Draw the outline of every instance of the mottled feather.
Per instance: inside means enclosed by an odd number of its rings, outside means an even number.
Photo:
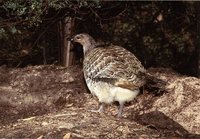
[[[105,81],[105,83],[107,78],[108,82],[112,81],[113,86],[114,85],[119,86],[130,89],[132,87],[137,88],[142,86],[145,82],[143,78],[139,73],[141,72],[145,72],[145,70],[140,61],[131,53],[125,49],[119,46],[112,45],[108,47],[97,47],[91,50],[90,53],[85,54],[84,63],[84,74],[86,79],[89,78],[89,80],[101,81]]]
[[[86,34],[79,34],[73,37],[73,41],[79,43],[83,46],[84,56],[83,66],[84,76],[88,87],[91,93],[96,96],[102,104],[99,110],[99,112],[103,111],[103,103],[112,103],[113,101],[117,101],[121,104],[118,112],[118,117],[121,117],[124,103],[132,100],[137,96],[139,92],[139,88],[144,85],[146,81],[143,75],[147,72],[146,71],[139,60],[133,54],[122,47],[114,45],[102,47],[97,47],[97,46],[94,40],[90,35]]]

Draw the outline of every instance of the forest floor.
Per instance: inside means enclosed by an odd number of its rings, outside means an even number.
[[[151,105],[152,102],[158,99],[160,95],[156,95],[145,90],[134,100],[125,106],[123,117],[119,119],[116,115],[118,107],[118,103],[107,106],[105,113],[100,114],[98,113],[93,113],[88,110],[97,109],[99,104],[97,99],[90,94],[85,85],[80,65],[68,68],[59,67],[51,65],[53,66],[32,66],[21,69],[11,69],[4,67],[0,67],[0,96],[1,94],[0,103],[0,138],[35,138],[39,139],[48,138],[61,138],[65,139],[78,138],[122,138],[126,139],[129,138],[133,139],[170,138],[176,139],[181,138],[200,138],[200,136],[195,134],[190,134],[180,125],[161,113],[151,114],[156,117],[141,116],[144,107],[140,105]],[[171,126],[177,128],[164,128],[169,124]],[[144,122],[151,119],[151,123]],[[155,122],[160,124],[151,124]],[[163,121],[159,119],[166,119]]]

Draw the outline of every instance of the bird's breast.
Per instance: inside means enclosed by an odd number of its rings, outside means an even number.
[[[108,82],[99,81],[95,81],[91,79],[87,79],[86,82],[89,89],[92,94],[96,96],[99,100],[101,102],[107,103],[111,103],[115,101],[122,102],[127,102],[132,100],[138,95],[139,91],[139,89],[133,90],[128,89],[120,87],[113,85]]]

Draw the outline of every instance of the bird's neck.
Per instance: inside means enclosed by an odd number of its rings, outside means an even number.
[[[83,48],[84,56],[88,54],[86,53],[88,53],[93,49],[96,47],[96,43],[95,40],[91,39],[90,38],[90,42],[85,43],[83,46]]]
[[[95,45],[88,45],[83,47],[84,56],[88,54],[91,50],[95,48]]]

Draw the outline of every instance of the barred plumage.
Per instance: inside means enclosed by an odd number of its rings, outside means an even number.
[[[120,104],[120,108],[118,113],[118,117],[121,117],[122,115],[123,106],[125,102],[133,100],[137,96],[139,92],[139,88],[145,84],[145,80],[141,73],[145,73],[146,71],[139,60],[132,53],[125,49],[119,46],[113,45],[106,47],[97,47],[95,42],[93,38],[87,34],[77,34],[72,40],[79,43],[83,46],[84,54],[84,59],[83,66],[84,76],[88,87],[92,94],[98,97],[99,100],[102,104],[99,111],[103,110],[104,103],[111,103],[114,101],[118,101]]]

